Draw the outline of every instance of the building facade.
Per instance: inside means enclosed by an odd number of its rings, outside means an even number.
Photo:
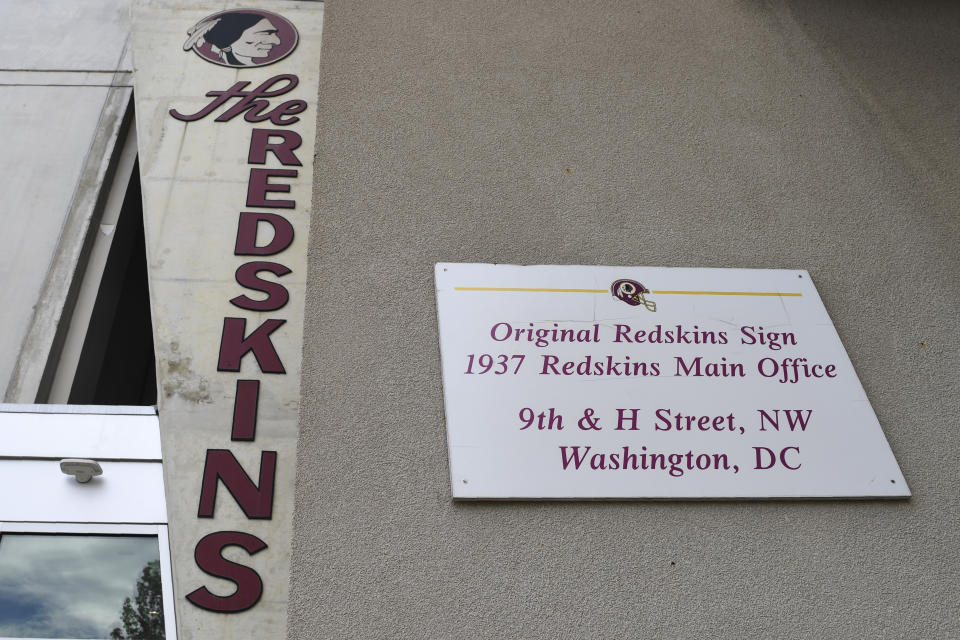
[[[37,25],[9,40],[0,89],[8,99],[6,169],[12,201],[3,215],[14,241],[3,263],[5,432],[0,471],[10,489],[0,505],[0,637],[74,637],[27,630],[3,544],[51,534],[156,540],[167,637],[240,638],[922,637],[958,637],[958,408],[958,175],[960,11],[950,3],[915,5],[863,3],[522,3],[324,2],[181,3],[168,0],[58,2],[3,8],[9,22]],[[451,497],[433,265],[445,262],[805,269],[810,273],[913,494],[908,500],[460,501]],[[204,59],[189,41],[210,18],[231,10],[271,11],[296,25],[299,44],[267,66],[234,64],[223,49],[243,48],[235,38]],[[214,123],[246,97],[237,94],[202,117],[185,121],[232,88],[249,92],[284,74],[259,99],[266,101]],[[99,461],[103,474],[82,485],[58,468],[68,457]],[[123,484],[143,487],[151,508],[111,493]],[[105,615],[110,628],[123,628],[122,599]],[[153,547],[129,557],[152,563]],[[132,418],[132,439],[115,435]]]

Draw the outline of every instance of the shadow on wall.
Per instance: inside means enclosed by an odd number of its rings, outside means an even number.
[[[799,29],[858,100],[862,109],[871,115],[883,138],[921,178],[934,182],[932,189],[944,190],[960,181],[960,154],[956,154],[956,140],[960,138],[960,119],[956,106],[960,88],[960,4],[953,2],[906,3],[890,1],[876,2],[863,0],[843,2],[790,0],[775,11],[784,29]]]

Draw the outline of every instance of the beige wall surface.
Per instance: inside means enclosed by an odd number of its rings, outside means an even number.
[[[960,6],[949,3],[843,2],[341,2],[326,4],[306,321],[289,638],[583,638],[960,637],[960,448],[958,375],[960,120]],[[450,498],[433,276],[437,261],[809,269],[914,494],[906,501],[457,503]]]

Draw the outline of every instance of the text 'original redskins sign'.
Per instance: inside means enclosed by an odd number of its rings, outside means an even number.
[[[303,309],[315,125],[310,105],[316,93],[323,5],[312,3],[272,3],[217,12],[214,4],[162,12],[170,3],[143,2],[135,11],[135,56],[138,130],[153,315],[158,365],[159,405],[178,626],[182,637],[283,637],[276,621],[285,621],[291,543]],[[206,617],[211,613],[243,616],[218,616],[214,625]]]

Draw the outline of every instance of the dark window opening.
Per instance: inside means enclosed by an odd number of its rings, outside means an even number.
[[[150,311],[139,168],[134,167],[118,221],[79,360],[69,397],[70,404],[137,405],[154,405],[156,401],[156,385],[155,362]]]

